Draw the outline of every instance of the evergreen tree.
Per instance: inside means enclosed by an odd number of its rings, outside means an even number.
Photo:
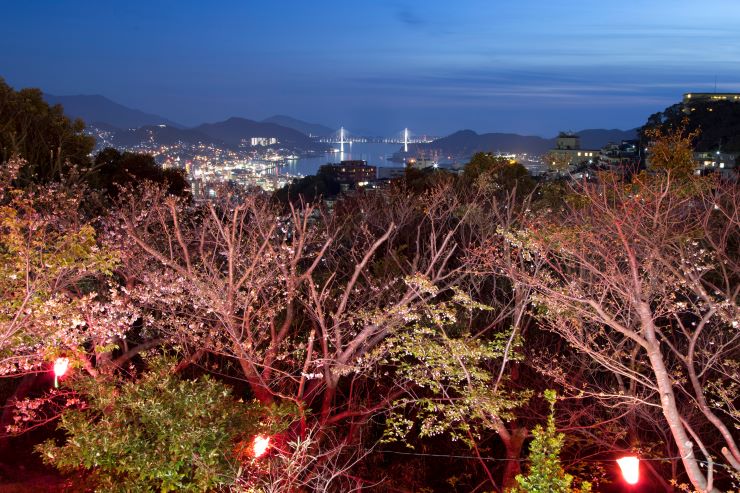
[[[519,475],[515,478],[519,484],[520,491],[531,493],[568,493],[572,491],[571,487],[574,477],[563,470],[560,460],[560,452],[563,445],[564,437],[563,433],[557,433],[555,424],[554,413],[556,394],[554,390],[547,390],[544,395],[550,406],[550,413],[545,429],[539,424],[533,431],[534,439],[531,443],[529,449],[529,456],[530,464],[527,476]]]

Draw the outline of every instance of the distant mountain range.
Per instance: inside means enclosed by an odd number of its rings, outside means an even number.
[[[178,128],[186,128],[186,126],[159,115],[144,112],[124,106],[100,95],[84,95],[62,96],[47,94],[43,95],[49,104],[61,104],[64,108],[67,115],[74,118],[80,118],[89,124],[93,124],[99,128],[112,127],[123,130],[136,129],[146,126],[163,125]],[[322,137],[332,134],[335,130],[324,125],[306,122],[286,115],[276,115],[262,120],[262,123],[274,124],[283,127],[294,130],[306,135]],[[274,127],[264,127],[269,129]]]
[[[161,145],[171,145],[181,142],[196,144],[200,142],[206,143],[225,144],[225,142],[221,141],[195,129],[185,129],[162,125],[148,125],[133,129],[123,130],[95,123],[94,127],[113,133],[112,141],[116,146],[125,147],[133,147],[138,146],[145,142],[155,142]]]
[[[491,133],[479,134],[471,130],[462,130],[427,144],[418,144],[410,147],[410,151],[436,151],[446,155],[457,156],[469,156],[477,152],[494,152],[543,154],[555,146],[556,137],[548,139],[538,136],[526,136],[508,133]],[[618,142],[637,138],[637,129],[623,130],[587,129],[575,133],[580,136],[582,149],[599,149],[609,142]]]
[[[306,135],[317,137],[325,137],[333,134],[335,130],[320,124],[306,122],[284,115],[275,115],[262,121],[266,123],[272,123],[296,130]]]
[[[170,145],[182,142],[193,144],[203,143],[216,145],[220,147],[234,149],[250,146],[252,137],[273,137],[277,139],[281,147],[301,152],[311,150],[320,151],[326,149],[327,145],[319,143],[302,133],[292,129],[271,123],[266,123],[235,117],[222,122],[203,124],[194,128],[180,128],[164,125],[147,125],[135,129],[121,130],[106,124],[94,123],[89,126],[111,133],[108,139],[114,146],[130,148],[153,142],[159,145]]]
[[[281,145],[287,148],[302,150],[323,150],[326,146],[313,141],[308,135],[323,136],[330,135],[334,131],[326,126],[305,122],[285,115],[276,115],[261,122],[247,119],[234,117],[222,122],[206,123],[193,128],[188,128],[178,123],[161,116],[126,107],[102,96],[94,95],[60,96],[45,94],[45,99],[51,104],[62,104],[67,115],[73,118],[81,118],[90,126],[111,133],[111,140],[114,145],[125,147],[132,147],[148,141],[167,145],[182,142],[196,143],[201,142],[219,144],[234,148],[249,142],[252,137],[276,137]]]
[[[113,144],[124,147],[132,147],[147,141],[168,145],[179,141],[194,143],[201,142],[236,147],[248,142],[253,137],[276,137],[283,147],[300,150],[323,150],[326,145],[316,143],[310,136],[329,136],[336,130],[324,125],[306,122],[286,115],[276,115],[261,121],[233,117],[221,122],[205,123],[193,128],[188,128],[162,116],[126,107],[103,96],[97,95],[58,96],[46,94],[45,99],[51,104],[62,104],[67,115],[74,118],[81,118],[90,125],[111,133]],[[428,144],[410,145],[410,151],[435,151],[457,157],[466,157],[478,152],[507,152],[541,154],[554,147],[555,139],[507,133],[487,133],[479,134],[471,130],[462,130]],[[586,129],[576,133],[581,137],[581,147],[585,149],[598,149],[608,143],[637,138],[637,129],[625,130]]]
[[[75,118],[80,118],[89,124],[105,124],[120,129],[134,129],[144,126],[162,124],[178,128],[185,127],[164,117],[129,108],[100,95],[85,95],[59,96],[44,94],[46,101],[51,105],[60,104],[64,107],[66,115]]]
[[[311,138],[297,130],[273,123],[259,122],[242,118],[233,117],[222,122],[203,124],[192,130],[202,133],[214,139],[220,140],[233,147],[243,144],[242,140],[246,139],[247,146],[251,137],[273,137],[277,138],[281,146],[306,149],[315,148],[316,144]]]

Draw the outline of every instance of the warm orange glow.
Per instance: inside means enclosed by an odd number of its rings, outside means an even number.
[[[254,457],[258,458],[264,455],[267,451],[270,445],[270,438],[260,435],[254,437],[252,448]]]
[[[618,459],[617,462],[621,469],[624,479],[628,484],[632,485],[636,484],[639,480],[639,458],[632,456],[629,456]]]

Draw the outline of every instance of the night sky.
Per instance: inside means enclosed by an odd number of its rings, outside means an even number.
[[[33,86],[55,95],[101,94],[125,105],[164,116],[188,125],[235,116],[260,119],[277,113],[361,132],[388,134],[407,126],[417,133],[445,134],[462,128],[550,135],[561,129],[630,128],[641,125],[650,114],[680,100],[685,91],[713,91],[716,77],[719,91],[740,91],[740,0],[560,0],[284,1],[60,1],[4,1],[0,39],[0,74],[14,88]]]

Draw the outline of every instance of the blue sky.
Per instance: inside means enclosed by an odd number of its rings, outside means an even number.
[[[716,75],[719,90],[740,91],[740,0],[588,0],[445,0],[405,1],[317,0],[227,1],[211,0],[129,1],[25,0],[6,3],[0,42],[0,75],[15,87],[37,86],[52,94],[102,94],[125,105],[163,115],[188,125],[234,116],[264,118],[279,113],[338,127],[386,133],[408,126],[417,133],[445,134],[461,128],[552,135],[561,129],[628,128],[642,124],[648,115],[678,101],[684,91],[713,90]]]

